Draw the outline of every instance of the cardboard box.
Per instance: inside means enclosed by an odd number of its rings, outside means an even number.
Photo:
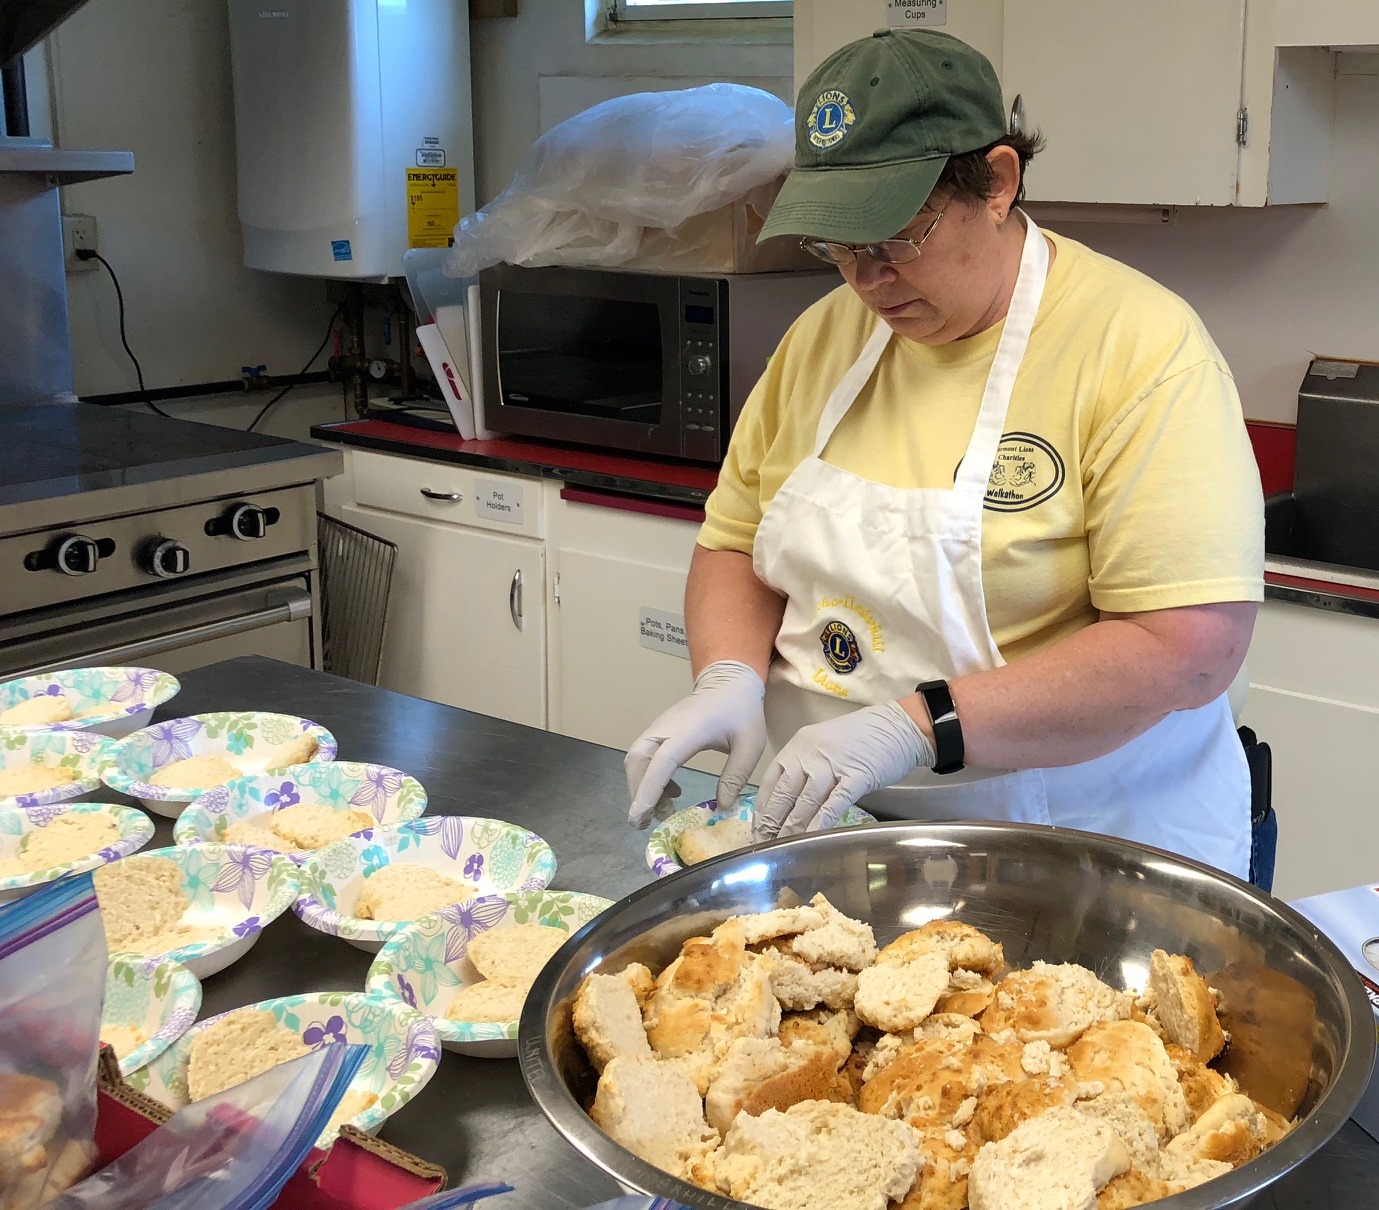
[[[693,274],[752,273],[821,269],[821,263],[801,249],[797,239],[784,237],[759,245],[755,242],[784,179],[784,175],[728,205],[694,217],[670,231],[646,231],[636,258],[619,267]]]
[[[367,1135],[347,1125],[330,1151],[313,1150],[284,1188],[274,1205],[281,1210],[396,1210],[443,1189],[448,1179],[444,1169]],[[99,1073],[96,1142],[100,1167],[117,1159],[173,1115],[171,1110],[122,1082],[112,1050],[103,1046]]]
[[[1375,1014],[1376,1030],[1379,1035],[1379,885],[1372,884],[1297,900],[1290,905],[1315,924],[1342,952],[1360,977]],[[1377,1063],[1366,1091],[1351,1118],[1379,1142],[1379,1063]]]

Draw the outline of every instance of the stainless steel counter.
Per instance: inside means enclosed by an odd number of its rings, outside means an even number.
[[[326,724],[339,740],[341,758],[385,762],[415,775],[429,791],[429,813],[473,813],[504,818],[536,830],[553,846],[560,863],[554,886],[620,897],[651,880],[642,857],[645,837],[624,824],[626,793],[620,752],[257,658],[220,663],[183,676],[183,691],[159,718],[212,710],[278,709]],[[589,1205],[618,1195],[617,1185],[566,1145],[530,1102],[515,1060],[479,1060],[446,1053],[439,1071],[421,1095],[387,1122],[381,1137],[446,1167],[453,1182],[502,1177],[516,1192],[493,1200],[494,1210],[552,1210]],[[246,958],[205,982],[203,1016],[271,996],[317,990],[362,988],[371,956],[307,928],[289,914],[273,924]],[[1251,1204],[1261,1210],[1350,1210],[1379,1205],[1379,1144],[1351,1122],[1321,1152]],[[681,779],[685,804],[712,796],[712,779],[691,772]],[[156,843],[171,843],[171,825],[160,820]]]
[[[1366,570],[1279,556],[1268,556],[1265,567],[1265,598],[1363,617],[1379,618],[1379,573]]]
[[[116,407],[57,402],[25,405],[11,404],[0,409],[4,440],[0,445],[0,533],[12,534],[177,506],[193,500],[228,497],[317,481],[340,473],[344,461],[339,452],[321,446],[188,421],[172,420]]]

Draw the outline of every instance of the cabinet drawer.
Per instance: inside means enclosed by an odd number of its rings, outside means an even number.
[[[1322,699],[1379,711],[1379,620],[1336,613],[1290,602],[1267,600],[1259,611],[1248,657],[1249,678],[1252,688],[1274,690],[1314,699]],[[1275,743],[1276,737],[1261,733],[1261,737]]]
[[[355,451],[353,458],[354,495],[356,504],[425,519],[504,533],[539,538],[544,536],[543,492],[540,481],[418,459]]]

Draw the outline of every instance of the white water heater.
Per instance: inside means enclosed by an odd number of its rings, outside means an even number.
[[[402,275],[402,253],[410,247],[448,247],[458,217],[474,210],[472,109],[467,0],[228,0],[236,131],[238,204],[246,266],[262,270],[359,281],[379,281]]]

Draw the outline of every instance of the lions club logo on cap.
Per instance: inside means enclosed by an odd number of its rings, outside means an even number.
[[[842,621],[831,621],[820,634],[820,639],[826,661],[835,672],[842,675],[852,672],[861,662],[862,658],[856,637],[851,629]]]
[[[810,144],[821,149],[831,148],[843,139],[856,118],[848,96],[840,90],[827,90],[820,95],[816,101],[808,120]]]

